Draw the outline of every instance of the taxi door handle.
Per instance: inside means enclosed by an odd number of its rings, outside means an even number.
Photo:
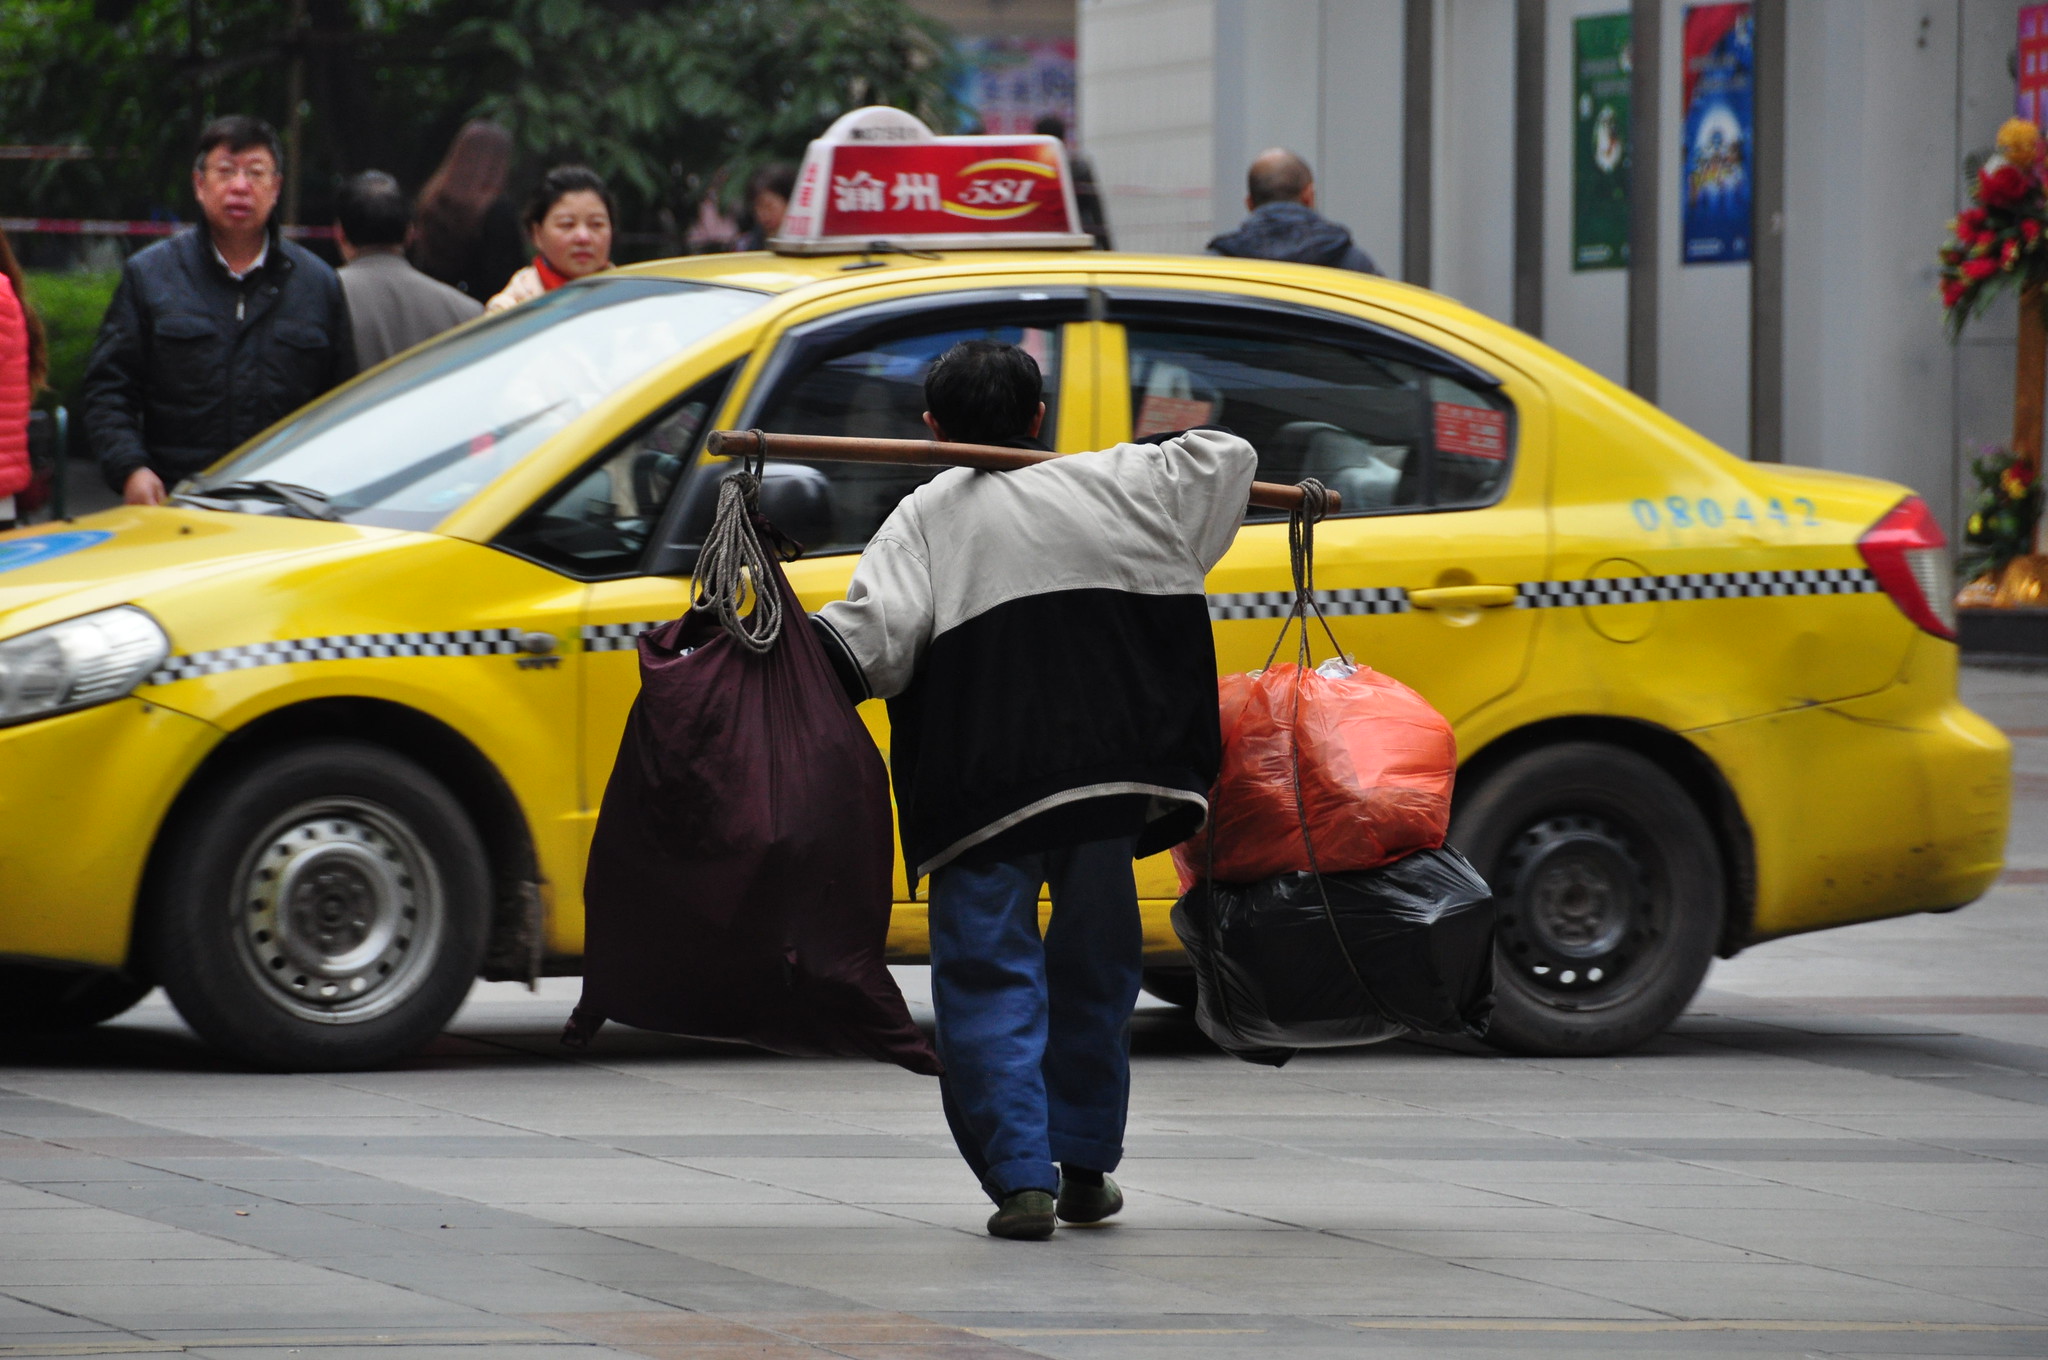
[[[1518,586],[1508,584],[1478,584],[1418,589],[1407,592],[1409,603],[1414,609],[1495,608],[1513,605],[1519,594]]]

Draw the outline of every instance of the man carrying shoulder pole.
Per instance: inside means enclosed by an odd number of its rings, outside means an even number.
[[[928,877],[933,988],[945,1112],[960,1151],[998,1207],[987,1226],[998,1237],[1045,1240],[1058,1222],[1098,1223],[1123,1207],[1109,1174],[1120,1162],[1129,1086],[1128,1023],[1140,986],[1142,941],[1132,861],[1180,841],[1201,827],[1220,759],[1215,660],[1203,578],[1233,541],[1256,467],[1253,448],[1225,430],[1195,430],[1000,473],[953,468],[906,497],[866,548],[844,600],[813,616],[851,696],[888,700],[902,844],[912,880]],[[969,340],[940,356],[926,378],[927,423],[937,439],[1032,448],[1044,414],[1038,366],[1015,346]],[[1041,940],[1036,900],[1049,884],[1054,914]]]

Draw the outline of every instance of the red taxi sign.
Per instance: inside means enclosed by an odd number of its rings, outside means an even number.
[[[1094,239],[1078,229],[1078,213],[1062,142],[1046,135],[938,137],[916,117],[891,107],[873,106],[845,114],[808,147],[784,222],[769,247],[785,254],[819,254],[857,251],[884,244],[932,249],[1092,247]]]

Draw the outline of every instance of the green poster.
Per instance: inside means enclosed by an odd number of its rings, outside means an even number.
[[[1577,18],[1574,23],[1574,150],[1572,263],[1575,271],[1625,268],[1628,261],[1629,204],[1628,183],[1628,152],[1631,67],[1629,14],[1619,13]]]

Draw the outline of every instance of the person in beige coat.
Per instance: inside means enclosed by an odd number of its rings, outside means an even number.
[[[524,222],[537,254],[531,264],[514,274],[506,287],[486,303],[486,313],[497,313],[549,292],[573,280],[611,267],[614,203],[602,179],[588,168],[570,165],[553,168],[543,178],[524,215]]]

